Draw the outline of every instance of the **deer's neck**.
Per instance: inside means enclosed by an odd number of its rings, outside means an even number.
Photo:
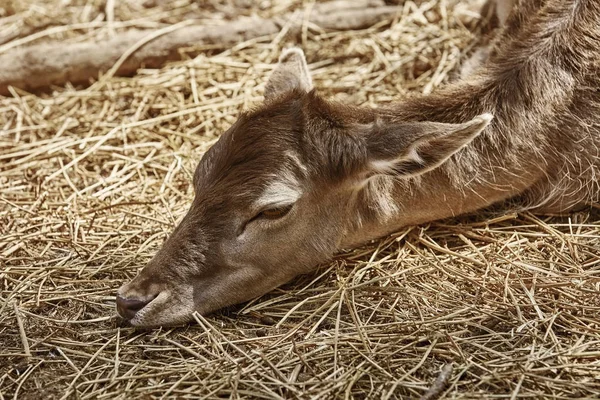
[[[383,117],[407,121],[417,121],[422,120],[451,123],[463,123],[484,112],[491,112],[496,116],[490,126],[472,143],[436,169],[419,176],[405,179],[390,177],[376,177],[349,203],[349,218],[352,223],[340,246],[346,248],[386,235],[403,227],[455,216],[475,211],[520,194],[544,176],[544,162],[540,160],[544,139],[537,137],[542,118],[525,122],[511,119],[504,111],[499,98],[495,97],[482,85],[470,87],[466,84],[448,89],[432,96],[410,98],[392,108],[381,110]],[[513,104],[515,110],[520,106]]]
[[[349,208],[349,220],[353,221],[341,244],[347,247],[390,233],[402,227],[475,211],[516,195],[525,202],[524,207],[545,211],[560,212],[582,203],[600,199],[596,176],[600,171],[600,132],[597,122],[599,74],[597,43],[588,38],[599,37],[600,8],[597,1],[577,2],[552,1],[518,33],[505,35],[506,44],[498,48],[486,67],[470,80],[442,90],[432,95],[410,98],[380,112],[385,117],[402,121],[428,121],[461,123],[487,111],[494,115],[494,119],[481,135],[437,169],[415,178],[401,181],[385,178],[370,185]]]

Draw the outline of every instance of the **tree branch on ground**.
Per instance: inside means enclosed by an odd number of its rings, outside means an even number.
[[[288,35],[298,35],[306,23],[324,30],[354,30],[368,27],[393,16],[400,11],[398,7],[380,5],[384,3],[377,0],[344,0],[315,5],[308,17],[288,14],[279,18],[267,19],[255,17],[238,19],[219,26],[201,26],[193,25],[193,21],[171,26],[162,30],[129,30],[103,42],[90,41],[77,43],[45,43],[22,48],[17,48],[0,55],[0,95],[10,95],[10,86],[29,91],[43,90],[53,85],[63,85],[68,82],[75,84],[89,84],[108,71],[111,76],[132,76],[140,67],[151,68],[158,68],[168,61],[181,60],[180,48],[202,45],[215,45],[222,48],[255,38],[277,34],[287,24],[291,23]]]

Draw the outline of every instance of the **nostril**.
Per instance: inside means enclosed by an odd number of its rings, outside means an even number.
[[[117,295],[116,300],[117,310],[120,315],[124,318],[129,320],[133,318],[138,311],[140,310],[153,300],[153,298],[147,300],[131,299],[127,299]]]

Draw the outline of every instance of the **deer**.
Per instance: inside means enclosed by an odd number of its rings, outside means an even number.
[[[194,197],[188,211],[157,253],[132,281],[120,287],[116,297],[117,312],[131,325],[146,327],[190,323],[195,312],[202,315],[256,298],[332,259],[338,252],[393,233],[404,227],[475,212],[490,207],[511,208],[543,214],[564,214],[599,201],[598,176],[600,169],[600,4],[597,0],[497,0],[495,13],[501,28],[474,70],[429,94],[415,94],[378,108],[352,106],[325,99],[314,88],[304,53],[296,47],[284,51],[265,86],[263,105],[243,114],[202,157],[193,176]]]

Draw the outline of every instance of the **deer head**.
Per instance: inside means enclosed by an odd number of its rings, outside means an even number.
[[[134,280],[118,289],[117,311],[132,324],[142,326],[171,325],[188,321],[194,311],[203,314],[259,296],[328,260],[337,251],[348,232],[359,228],[361,219],[371,217],[358,211],[368,182],[380,175],[392,175],[397,178],[419,175],[437,167],[472,140],[489,122],[490,116],[481,116],[462,124],[447,124],[428,122],[402,122],[374,111],[335,104],[324,100],[315,93],[303,53],[298,49],[290,49],[283,53],[266,86],[264,105],[242,116],[201,159],[193,179],[195,197],[187,214],[156,255]]]

